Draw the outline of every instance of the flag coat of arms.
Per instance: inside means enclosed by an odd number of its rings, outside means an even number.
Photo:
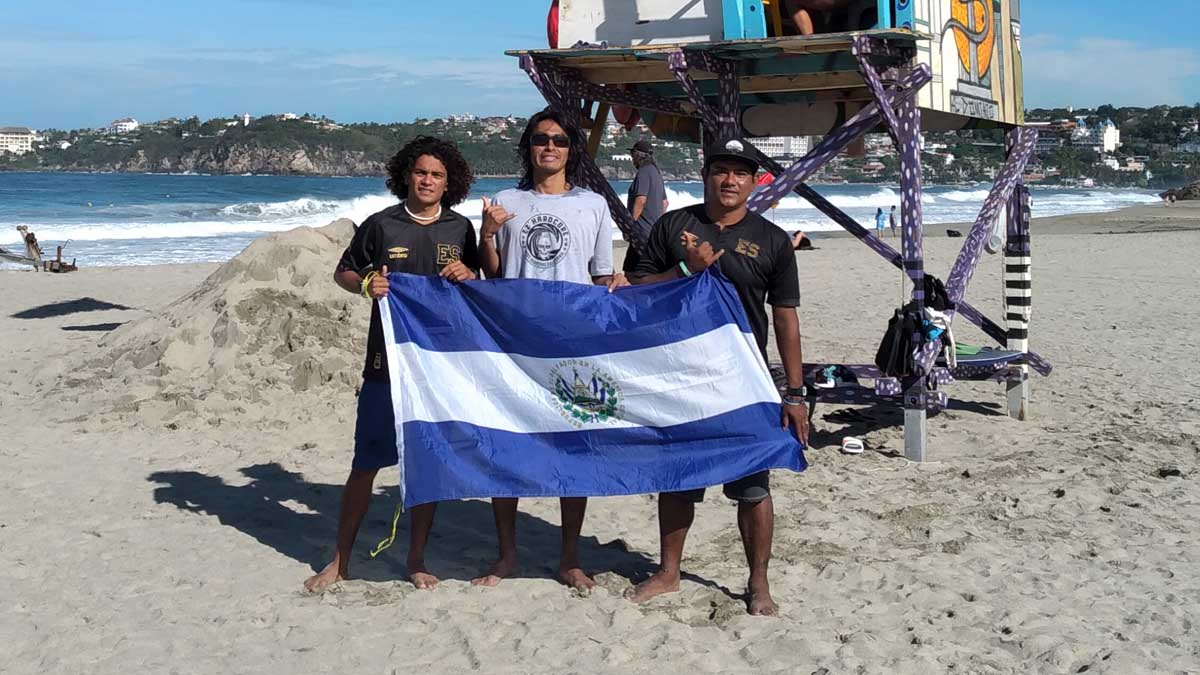
[[[687,279],[608,292],[604,287],[534,280],[497,280],[454,284],[440,278],[392,273],[387,297],[380,300],[404,505],[409,506],[444,500],[491,497],[607,496],[676,491],[718,485],[773,467],[801,472],[806,466],[801,446],[790,431],[780,428],[780,397],[757,347],[735,290],[717,271],[709,271]]]

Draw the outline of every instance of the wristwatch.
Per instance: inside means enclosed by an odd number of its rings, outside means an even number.
[[[797,388],[788,386],[785,390],[785,396],[794,397],[807,397],[808,393],[806,385]]]

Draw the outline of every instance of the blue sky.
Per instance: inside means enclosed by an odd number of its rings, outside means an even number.
[[[0,41],[0,123],[45,128],[98,126],[125,115],[147,120],[196,114],[204,118],[237,113],[310,112],[345,121],[401,121],[460,112],[483,114],[528,113],[540,100],[512,58],[502,55],[505,49],[545,46],[544,19],[548,0],[462,0],[438,2],[403,0],[167,0],[159,3],[81,0],[6,0],[3,37]],[[1200,102],[1200,43],[1194,37],[1198,0],[1166,0],[1136,4],[1114,0],[1024,0],[1022,10],[1027,105],[1033,107]]]

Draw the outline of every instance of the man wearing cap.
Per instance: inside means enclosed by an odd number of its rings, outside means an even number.
[[[715,263],[733,285],[743,305],[760,351],[766,361],[768,321],[764,303],[771,304],[776,340],[788,382],[781,410],[780,426],[794,428],[801,441],[807,441],[808,423],[804,395],[801,338],[796,308],[799,303],[798,273],[791,239],[781,228],[747,209],[759,164],[754,150],[740,138],[718,140],[706,153],[703,173],[705,202],[667,213],[655,224],[631,281],[636,285],[674,280],[700,273]],[[723,493],[738,504],[737,520],[749,567],[748,610],[753,615],[774,615],[778,610],[770,594],[767,571],[772,545],[774,515],[767,471],[725,483]],[[628,594],[634,602],[644,602],[660,594],[679,590],[680,566],[685,539],[694,517],[695,504],[703,500],[704,489],[660,495],[659,506],[661,561],[658,571]]]
[[[653,226],[667,209],[668,204],[663,180],[655,160],[653,148],[649,141],[642,139],[636,142],[630,150],[631,157],[636,170],[636,174],[630,186],[626,205],[632,217],[643,231],[649,232]],[[636,249],[628,247],[622,270],[628,275],[636,269],[640,256]]]

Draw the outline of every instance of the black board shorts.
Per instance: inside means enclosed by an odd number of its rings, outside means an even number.
[[[390,382],[364,379],[358,399],[354,454],[352,468],[358,470],[376,470],[398,464],[398,457],[394,410],[392,404]]]
[[[755,503],[763,501],[770,496],[769,471],[766,470],[744,477],[723,485],[723,493],[728,499],[742,503]],[[688,502],[699,503],[704,500],[706,488],[676,492],[664,493]]]

